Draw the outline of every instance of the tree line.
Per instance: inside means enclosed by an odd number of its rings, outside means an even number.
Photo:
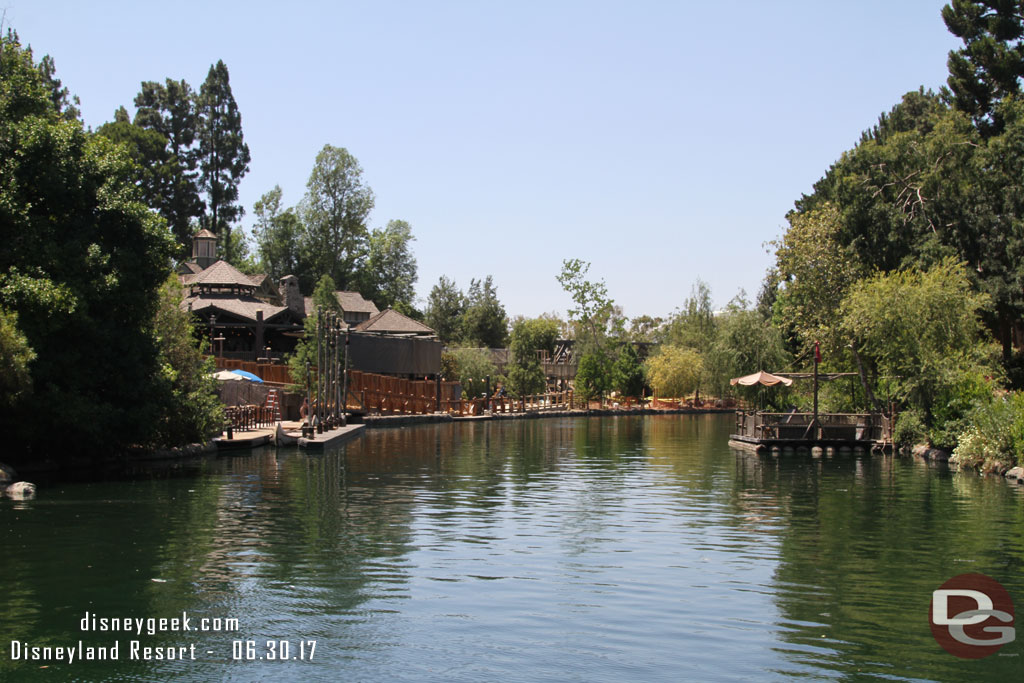
[[[950,448],[970,443],[956,454],[964,464],[1019,462],[1024,452],[1024,419],[1017,417],[965,442],[963,437],[979,425],[994,425],[986,416],[1020,404],[1006,398],[1024,385],[1024,285],[1024,103],[1020,94],[1024,72],[1024,1],[956,0],[941,10],[946,27],[964,43],[949,54],[947,86],[938,91],[912,90],[859,139],[794,206],[786,233],[774,243],[776,257],[759,297],[758,310],[781,331],[788,351],[806,367],[811,348],[818,343],[827,368],[859,373],[859,400],[880,410],[896,406],[897,441],[910,444],[922,441]]]
[[[194,343],[190,316],[180,309],[181,292],[169,266],[179,248],[165,221],[149,209],[137,181],[141,170],[123,145],[85,129],[69,92],[56,77],[53,61],[44,57],[39,63],[12,30],[0,38],[0,239],[5,245],[0,254],[0,424],[6,438],[5,461],[46,463],[118,456],[134,449],[202,441],[219,432],[223,418],[206,363]]]
[[[183,259],[190,253],[193,234],[204,228],[218,235],[220,255],[231,263],[242,256],[243,236],[233,230],[245,211],[238,201],[238,185],[249,169],[250,153],[243,136],[241,115],[231,89],[228,68],[219,60],[209,70],[205,80],[196,92],[185,80],[145,81],[134,100],[136,111],[133,119],[123,105],[115,112],[114,120],[100,126],[97,132],[123,145],[134,162],[134,179],[144,202],[165,219],[176,241],[176,256]]]
[[[390,220],[384,228],[368,229],[368,220],[375,203],[374,191],[363,181],[363,170],[356,158],[344,148],[325,145],[317,155],[301,202],[295,207],[283,207],[281,186],[276,186],[261,197],[253,207],[256,220],[253,232],[256,256],[247,263],[240,264],[244,270],[261,270],[276,279],[288,274],[297,275],[302,292],[311,292],[322,278],[327,277],[341,290],[358,291],[381,309],[392,308],[418,319],[423,315],[416,307],[414,286],[417,279],[417,264],[411,246],[414,239],[411,225],[403,220]]]

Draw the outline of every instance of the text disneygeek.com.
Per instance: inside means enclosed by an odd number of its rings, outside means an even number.
[[[153,644],[144,642],[141,637],[168,633],[239,632],[239,619],[223,617],[194,617],[183,611],[180,616],[162,618],[106,617],[87,612],[78,624],[81,632],[122,634],[136,638],[116,639],[106,644],[85,643],[81,640],[55,645],[48,639],[46,646],[22,640],[11,640],[8,653],[12,661],[53,662],[72,663],[78,661],[148,661],[197,660],[197,655],[241,661],[307,661],[313,659],[316,648],[316,640],[299,639],[243,640],[230,640],[230,646],[224,643],[212,648],[192,642],[180,642],[172,644]]]

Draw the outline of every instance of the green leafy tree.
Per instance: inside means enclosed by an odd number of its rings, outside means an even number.
[[[233,242],[230,238],[233,225],[239,221],[245,210],[238,202],[238,183],[249,170],[250,154],[243,135],[241,116],[231,90],[228,70],[223,61],[219,60],[210,69],[196,101],[198,120],[200,186],[206,194],[207,213],[202,218],[203,226],[219,236],[225,259],[233,264],[240,255],[232,251]]]
[[[115,112],[114,121],[103,124],[97,132],[122,145],[136,166],[136,184],[140,191],[147,206],[159,211],[171,192],[171,167],[166,138],[155,130],[145,128],[132,124],[126,109],[121,107]],[[176,234],[184,250],[184,235],[180,236]],[[160,212],[172,227],[169,217]]]
[[[638,397],[642,395],[646,380],[643,365],[640,361],[636,348],[632,343],[625,343],[614,363],[612,370],[612,387],[622,395],[632,397]]]
[[[63,118],[67,120],[75,120],[80,118],[80,112],[78,108],[80,101],[78,97],[70,94],[68,89],[64,87],[60,79],[56,77],[56,68],[54,60],[48,55],[44,55],[37,65],[37,69],[47,89],[50,101],[54,109]],[[17,39],[16,34],[12,36]]]
[[[401,309],[405,311],[412,309],[415,296],[414,285],[417,279],[417,263],[410,246],[414,238],[411,227],[408,222],[401,220],[391,220],[384,229],[374,229],[370,234],[368,240],[368,254],[362,269],[360,292],[382,309],[391,308]]]
[[[589,400],[601,397],[610,390],[612,373],[611,363],[606,353],[596,350],[585,354],[578,361],[576,374],[573,382],[573,386],[576,393],[583,398]]]
[[[340,314],[342,311],[339,302],[335,293],[337,289],[333,280],[329,275],[323,275],[318,282],[313,292],[312,296],[313,304],[318,312],[323,312]]]
[[[341,290],[350,290],[358,284],[359,269],[367,252],[367,219],[375,203],[373,191],[364,184],[360,164],[346,149],[325,145],[318,154],[307,184],[307,190],[300,212],[305,229],[300,244],[303,261],[308,264],[306,277],[318,277],[325,274],[330,275]],[[301,284],[305,289],[311,286],[313,282],[303,280],[303,274],[299,274]]]
[[[108,131],[113,138],[129,144],[129,149],[137,148],[136,152],[130,152],[149,172],[143,176],[142,189],[147,204],[165,218],[178,243],[180,255],[188,255],[195,230],[194,222],[203,215],[204,205],[200,197],[197,169],[199,161],[196,145],[199,121],[196,109],[195,94],[187,82],[167,78],[164,84],[152,81],[143,82],[134,102],[136,111],[132,129],[125,125],[127,117],[116,114],[113,128]],[[164,149],[159,155],[152,148],[154,134],[164,139]]]
[[[157,307],[151,325],[151,331],[158,353],[159,371],[156,376],[155,395],[159,397],[159,411],[154,422],[154,440],[157,444],[174,446],[205,441],[220,433],[224,422],[223,407],[216,395],[216,382],[212,376],[214,366],[212,358],[204,358],[195,340],[191,315],[180,306],[184,293],[175,275],[171,275],[161,288]]]
[[[642,315],[631,319],[628,337],[631,340],[637,342],[658,342],[662,340],[663,334],[664,319],[660,317],[654,317],[647,315]]]
[[[471,280],[466,299],[466,307],[461,320],[461,336],[464,343],[491,348],[503,348],[508,340],[508,322],[504,307],[498,299],[496,289],[493,284],[492,276],[488,275],[482,280]]]
[[[582,355],[593,352],[604,353],[605,341],[609,333],[609,324],[615,312],[614,302],[608,295],[604,281],[593,282],[585,278],[591,265],[579,259],[563,260],[562,272],[556,277],[565,292],[571,296],[574,306],[568,310],[570,320],[579,324],[580,330],[576,340]]]
[[[866,364],[869,377],[879,395],[892,397],[903,407],[915,412],[938,445],[950,445],[960,426],[957,422],[967,413],[974,401],[986,393],[983,377],[996,373],[996,352],[984,339],[979,312],[990,304],[990,297],[973,291],[964,266],[950,258],[926,271],[911,269],[876,275],[857,283],[850,291],[841,308],[844,329]]]
[[[0,405],[6,410],[27,398],[32,388],[32,380],[30,365],[35,358],[35,353],[30,347],[26,338],[17,326],[17,315],[0,309]]]
[[[695,391],[699,385],[704,370],[702,357],[693,349],[679,346],[665,345],[646,362],[646,374],[650,384],[659,397],[684,397]]]
[[[707,353],[715,342],[716,328],[710,287],[703,281],[698,279],[693,286],[690,295],[685,301],[682,308],[671,317],[662,336],[666,343],[692,348],[699,353]]]
[[[173,239],[160,220],[145,208],[132,184],[136,174],[124,150],[103,136],[88,134],[78,120],[70,120],[54,104],[50,87],[14,34],[0,37],[0,159],[0,291],[0,305],[17,315],[18,326],[36,356],[30,367],[34,393],[32,402],[20,402],[0,416],[0,423],[15,457],[64,457],[67,453],[110,452],[153,441],[155,417],[160,411],[153,389],[158,367],[157,347],[148,332],[173,249]]]
[[[776,248],[776,268],[781,284],[775,304],[777,323],[791,336],[796,348],[807,349],[819,340],[833,356],[845,345],[840,332],[840,305],[849,287],[864,275],[865,269],[841,242],[838,235],[841,227],[838,208],[830,203],[818,208],[790,215],[790,227],[780,242],[774,243]]]
[[[498,374],[490,353],[486,348],[455,348],[450,352],[454,358],[454,363],[458,370],[458,378],[463,390],[465,399],[479,397],[487,391],[488,387],[487,381],[489,377],[491,389],[502,379]]]
[[[952,93],[950,98],[956,108],[970,115],[984,134],[998,133],[1001,128],[1001,121],[995,105],[1006,98],[1020,93],[1020,82],[1024,74],[1024,3],[1019,0],[954,0],[942,8],[942,17],[949,31],[963,41],[965,47],[950,52],[948,61],[949,73],[948,84]]]
[[[280,186],[276,186],[265,194],[252,206],[255,215],[254,238],[261,268],[275,280],[290,274],[298,276],[300,271],[300,257],[299,246],[302,230],[302,226],[295,211],[291,208],[283,209],[281,204],[282,192]]]
[[[435,330],[440,341],[445,344],[450,345],[458,341],[461,336],[461,323],[467,304],[465,296],[453,281],[442,275],[437,284],[433,286],[427,300],[425,321],[428,326]]]
[[[510,358],[510,365],[507,371],[508,385],[513,395],[520,396],[541,393],[546,389],[546,379],[538,352],[545,351],[552,354],[559,332],[558,323],[551,319],[543,318],[529,319],[519,318],[512,325],[509,344]]]

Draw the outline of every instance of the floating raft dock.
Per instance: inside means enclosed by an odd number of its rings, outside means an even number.
[[[863,448],[873,451],[892,447],[892,419],[882,414],[870,413],[773,413],[757,411],[737,411],[736,432],[730,435],[730,445],[757,450],[780,448],[816,447],[825,448]]]

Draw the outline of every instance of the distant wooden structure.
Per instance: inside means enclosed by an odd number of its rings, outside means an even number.
[[[741,410],[736,413],[736,430],[730,437],[730,444],[735,445],[753,447],[759,450],[777,447],[862,447],[872,449],[883,449],[892,445],[892,419],[880,413],[780,413]]]
[[[788,386],[796,379],[813,379],[813,412],[793,412],[785,413],[741,410],[737,412],[736,430],[730,437],[730,444],[743,447],[752,447],[758,450],[785,447],[820,447],[824,448],[865,447],[873,450],[892,447],[893,419],[881,413],[820,413],[818,409],[818,395],[819,381],[855,375],[855,373],[818,373],[820,356],[815,342],[813,373],[771,373],[761,372],[731,380],[731,384],[774,386],[781,384]]]

